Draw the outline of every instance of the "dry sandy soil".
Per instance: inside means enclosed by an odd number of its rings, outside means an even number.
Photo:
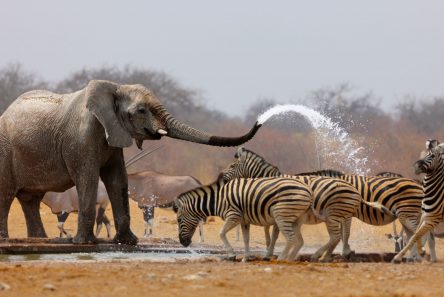
[[[100,261],[88,260],[72,262],[52,261],[0,262],[0,296],[182,296],[356,296],[444,296],[444,261],[432,264],[427,262],[411,264],[394,265],[389,263],[290,263],[266,262],[232,263],[222,261],[217,257],[203,257],[196,259],[177,259],[153,261],[143,260],[118,260]],[[393,243],[383,235],[391,231],[391,225],[377,228],[354,222],[350,243],[357,252],[393,252]],[[177,240],[177,230],[174,213],[169,210],[156,210],[156,236]],[[317,248],[328,239],[324,225],[305,226],[303,231],[306,248]],[[16,201],[9,216],[10,237],[25,237],[26,231],[23,215]],[[206,244],[222,245],[217,235],[222,222],[218,219],[206,224]],[[58,236],[55,216],[43,205],[41,211],[47,232],[50,237]],[[143,233],[143,223],[141,211],[131,202],[132,220],[132,228],[140,237]],[[252,229],[252,247],[263,248],[263,230],[257,227]],[[444,240],[437,240],[438,258],[444,259]],[[68,218],[67,227],[74,234],[76,223],[76,215]],[[232,244],[239,247],[243,245],[236,241],[234,232],[230,236]],[[193,247],[199,247],[196,235]],[[283,241],[279,240],[278,249],[282,247]]]

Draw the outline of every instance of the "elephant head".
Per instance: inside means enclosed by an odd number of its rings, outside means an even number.
[[[206,132],[200,131],[185,124],[174,118],[165,108],[151,91],[142,85],[120,85],[107,81],[94,80],[89,82],[85,90],[86,102],[86,106],[94,115],[103,127],[104,127],[108,144],[114,147],[127,147],[131,145],[133,137],[138,147],[141,148],[143,140],[152,140],[159,139],[163,136],[180,139],[197,143],[218,146],[238,146],[250,140],[255,134],[261,125],[256,122],[252,129],[247,133],[239,137],[228,137],[214,136]]]

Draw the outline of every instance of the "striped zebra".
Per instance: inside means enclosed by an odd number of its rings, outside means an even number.
[[[397,230],[396,221],[392,221],[393,234],[386,234],[387,238],[393,240],[395,244],[395,252],[397,253],[404,247],[405,241],[405,232],[404,228],[401,228],[401,230],[399,234],[398,234]],[[398,173],[393,172],[389,171],[384,171],[376,174],[375,176],[388,177],[403,178],[404,176]]]
[[[409,239],[412,236],[419,222],[421,203],[423,195],[422,187],[412,180],[400,178],[367,177],[352,175],[341,175],[340,179],[349,183],[358,190],[362,198],[366,203],[361,203],[355,215],[357,218],[366,223],[379,226],[389,224],[398,218],[405,229]],[[253,152],[243,148],[239,148],[235,156],[236,160],[231,164],[221,173],[220,177],[228,180],[234,177],[241,177],[280,176],[281,174],[277,167],[270,164],[260,156]],[[350,231],[351,221],[343,225],[343,250],[350,250],[348,242],[348,235]],[[436,259],[436,255],[433,241],[430,245],[431,259]],[[325,174],[329,171],[310,172],[309,175],[318,175]],[[374,207],[379,204],[382,207]]]
[[[318,260],[321,256],[323,261],[328,261],[334,248],[339,242],[342,236],[344,242],[342,255],[346,257],[353,253],[348,244],[348,242],[351,220],[357,209],[361,204],[361,197],[358,191],[348,183],[340,179],[318,176],[298,176],[282,175],[277,167],[270,164],[260,156],[240,147],[235,156],[237,159],[233,162],[220,174],[219,179],[227,181],[237,178],[250,177],[282,176],[292,178],[300,181],[307,185],[313,192],[312,216],[304,223],[311,224],[326,223],[330,238],[326,246],[331,247],[326,250],[322,249],[318,250],[312,257],[313,260]],[[278,230],[274,227],[272,237],[270,240],[268,228],[265,228],[265,232],[267,248],[267,253],[265,259],[271,256],[278,234]],[[349,226],[344,228],[341,229],[341,225]]]
[[[444,210],[444,162],[443,157],[444,149],[444,145],[440,145],[438,141],[434,140],[428,140],[426,143],[426,151],[421,152],[421,158],[414,165],[416,174],[426,173],[423,180],[424,196],[422,203],[422,211],[421,218],[415,233],[409,240],[406,246],[394,257],[393,262],[396,263],[400,263],[404,255],[416,244],[417,250],[422,247],[420,239],[424,237],[424,235],[431,231],[441,222],[443,222]],[[436,260],[436,258],[431,260]]]
[[[371,202],[373,207],[379,204],[384,207],[379,211],[371,210],[365,205],[361,205],[357,216],[360,220],[372,225],[378,226],[385,225],[391,222],[394,226],[397,217],[402,225],[401,235],[404,232],[408,241],[414,234],[419,223],[421,212],[421,206],[424,193],[422,182],[416,179],[409,179],[403,178],[401,174],[386,171],[380,173],[375,177],[367,177],[352,175],[345,175],[338,177],[354,185],[361,193],[364,200]],[[424,249],[425,241],[427,241],[430,252],[430,261],[434,262],[437,261],[435,244],[436,245],[434,233],[431,232],[422,238],[422,247],[419,251],[421,254],[425,253]],[[307,173],[309,174],[327,176],[332,172],[337,175],[337,171],[329,169]],[[418,257],[418,251],[414,248],[409,258]],[[382,209],[391,209],[391,215]],[[379,178],[386,178],[383,182]],[[401,247],[403,247],[405,241],[403,240]],[[388,190],[386,193],[380,194],[382,192]],[[440,223],[439,227],[443,227]],[[438,143],[434,142],[435,146]]]
[[[242,261],[247,261],[249,257],[249,230],[250,224],[264,226],[276,224],[286,239],[286,245],[278,259],[283,260],[293,260],[304,243],[300,231],[301,225],[305,220],[312,203],[312,191],[301,182],[290,178],[262,178],[260,179],[236,179],[227,183],[220,181],[183,193],[175,200],[173,208],[177,215],[179,230],[179,238],[182,245],[189,246],[199,221],[209,216],[219,216],[225,221],[220,233],[220,237],[223,242],[228,254],[228,259],[235,260],[235,253],[226,236],[226,232],[241,224],[245,248],[245,255]]]

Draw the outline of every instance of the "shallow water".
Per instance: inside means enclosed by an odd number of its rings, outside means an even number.
[[[169,253],[161,252],[157,253],[155,252],[151,253],[141,252],[128,253],[122,252],[107,252],[103,253],[78,253],[56,254],[35,254],[13,255],[0,255],[0,262],[43,261],[43,262],[64,261],[72,262],[95,261],[129,260],[140,260],[163,261],[172,261],[180,259],[195,259],[213,256],[214,257],[216,255],[206,254],[199,254],[195,252],[191,254],[189,253]]]
[[[0,254],[0,263],[23,262],[76,262],[99,261],[130,260],[141,261],[139,260],[150,261],[173,262],[177,260],[195,260],[213,258],[224,258],[226,255],[223,250],[214,252],[202,252],[190,248],[179,252],[174,251],[170,252],[112,252],[90,253],[80,253],[26,254],[18,255]],[[300,253],[311,254],[315,252],[320,246],[306,244],[301,248]],[[253,254],[261,256],[265,251],[265,249],[258,248],[250,249]],[[279,242],[276,247],[275,254],[279,254],[283,248],[284,244]],[[241,248],[236,250],[236,255],[243,256],[244,250]],[[339,245],[335,250],[336,253],[340,253],[341,249]]]

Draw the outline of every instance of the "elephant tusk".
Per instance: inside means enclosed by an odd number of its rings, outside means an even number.
[[[166,131],[163,129],[158,129],[157,132],[158,134],[163,135],[167,135],[168,134],[167,131]]]

